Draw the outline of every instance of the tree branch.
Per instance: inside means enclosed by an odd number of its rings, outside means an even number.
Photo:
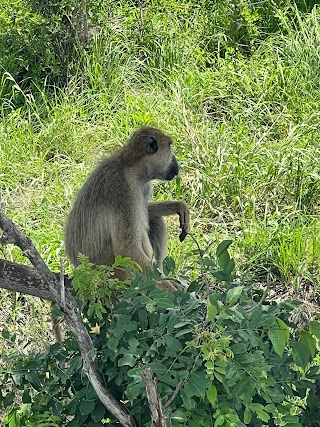
[[[22,250],[24,255],[29,259],[36,270],[29,267],[3,260],[0,260],[0,288],[3,288],[25,293],[53,301],[63,312],[71,330],[77,340],[83,360],[83,369],[102,403],[110,413],[118,419],[122,426],[127,427],[136,427],[135,422],[126,407],[115,399],[113,395],[104,387],[100,377],[92,341],[75,307],[73,294],[70,288],[61,299],[60,285],[59,278],[48,268],[30,239],[17,228],[10,219],[5,216],[2,211],[0,206],[0,228],[3,230],[3,234],[0,238],[0,243],[3,244],[13,243]]]
[[[12,262],[4,259],[0,259],[0,288],[6,289],[12,291],[30,295],[54,302],[55,300],[49,288],[48,284],[38,272],[33,268],[25,265]],[[65,289],[68,294],[74,295],[73,289],[71,285],[71,281],[65,276]]]
[[[162,408],[161,401],[158,395],[156,384],[156,380],[150,368],[145,368],[141,373],[141,378],[145,381],[146,385],[147,396],[152,418],[153,426],[156,427],[166,427],[166,420]]]
[[[180,381],[176,387],[172,395],[163,406],[163,409],[166,410],[176,398],[178,395],[184,383],[184,380],[180,380]]]

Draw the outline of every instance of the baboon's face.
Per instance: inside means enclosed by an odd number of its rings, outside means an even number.
[[[178,163],[176,158],[174,154],[172,154],[172,160],[166,172],[165,171],[165,176],[162,178],[158,178],[161,179],[168,180],[168,181],[173,179],[174,177],[178,175],[181,168],[180,164]]]
[[[135,162],[139,165],[139,169],[143,172],[143,177],[148,180],[157,179],[169,181],[173,179],[179,172],[181,168],[172,150],[172,139],[168,136],[158,129],[150,127],[143,127],[134,134],[129,143],[131,152],[135,155],[137,160]]]

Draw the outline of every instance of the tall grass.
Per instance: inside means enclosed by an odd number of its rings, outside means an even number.
[[[191,209],[192,230],[203,247],[210,245],[212,251],[220,240],[231,237],[234,241],[233,249],[239,271],[249,275],[269,268],[276,272],[285,287],[306,281],[318,284],[320,259],[319,180],[319,93],[320,61],[319,53],[320,23],[317,9],[305,16],[296,11],[295,26],[282,15],[285,35],[275,34],[264,40],[251,56],[236,55],[232,49],[222,56],[212,54],[210,41],[217,40],[220,30],[204,41],[203,36],[207,23],[199,9],[184,10],[184,20],[178,14],[155,11],[151,8],[145,11],[143,32],[138,36],[138,20],[129,20],[131,10],[118,8],[110,19],[108,26],[96,34],[93,49],[82,57],[82,72],[72,80],[64,91],[34,85],[32,93],[23,91],[10,74],[3,74],[2,87],[12,80],[12,92],[3,109],[0,130],[0,193],[12,218],[30,235],[51,267],[57,269],[60,256],[64,256],[63,241],[63,226],[76,192],[98,159],[123,143],[138,126],[145,124],[158,125],[173,136],[177,155],[183,165],[181,182],[155,184],[155,199],[185,198]],[[177,219],[169,219],[170,244],[169,253],[175,257],[181,271],[187,266],[186,254],[195,249],[193,241],[188,238],[184,244],[179,244]],[[5,255],[21,261],[21,255],[12,248],[7,248]],[[17,96],[25,100],[19,109],[13,108]]]

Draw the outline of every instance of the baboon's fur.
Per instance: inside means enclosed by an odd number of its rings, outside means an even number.
[[[166,254],[167,245],[166,238],[167,234],[163,216],[178,214],[180,218],[180,226],[182,230],[179,240],[183,240],[188,232],[189,220],[189,213],[186,205],[183,201],[148,202],[152,194],[151,180],[155,179],[166,180],[171,180],[179,173],[180,167],[171,149],[172,139],[159,130],[151,127],[143,127],[134,133],[127,143],[115,153],[101,162],[89,177],[80,190],[69,216],[65,232],[65,242],[67,254],[73,264],[78,265],[78,254],[81,253],[89,257],[90,261],[96,264],[112,265],[116,255],[127,256],[144,267],[149,265],[154,259],[162,271],[162,262]],[[124,275],[129,276],[127,271]]]

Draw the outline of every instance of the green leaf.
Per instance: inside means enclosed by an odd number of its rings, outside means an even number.
[[[80,412],[82,416],[90,414],[94,411],[97,401],[95,400],[83,400],[80,402],[79,409]]]
[[[35,389],[39,391],[42,387],[42,385],[39,379],[38,375],[35,371],[31,371],[31,372],[25,374],[25,379],[30,382]]]
[[[244,413],[244,424],[248,424],[247,425],[251,423],[252,417],[252,412],[249,410],[251,409],[245,408]]]
[[[100,401],[98,401],[92,413],[91,414],[91,418],[97,423],[103,419],[105,415],[106,411],[105,407],[104,407]]]
[[[224,271],[220,270],[210,270],[211,275],[217,279],[218,281],[222,282],[224,281],[228,281],[229,277]]]
[[[262,404],[258,403],[251,403],[249,406],[251,410],[255,412],[261,410],[259,411],[263,410],[267,410],[266,409]]]
[[[83,360],[81,356],[75,356],[70,360],[69,365],[68,371],[73,372],[80,370],[82,366],[83,362]]]
[[[217,397],[217,391],[216,387],[212,384],[211,385],[206,391],[207,397],[209,401],[212,405],[214,405]]]
[[[194,383],[198,385],[203,388],[207,388],[209,385],[209,379],[208,379],[203,371],[195,371],[197,372],[193,372],[190,377]]]
[[[287,331],[288,339],[290,334],[289,332],[289,329],[285,322],[284,323],[281,319],[277,318],[277,321],[280,328],[286,331]]]
[[[166,344],[169,348],[171,350],[175,352],[179,352],[182,350],[182,346],[179,340],[176,338],[172,336],[169,335],[165,337],[164,340]]]
[[[183,405],[187,411],[189,411],[196,407],[196,401],[188,396],[185,392],[183,388],[180,393],[181,399],[182,397]]]
[[[217,249],[216,252],[216,256],[219,258],[222,253],[227,250],[232,243],[232,240],[224,240],[219,244]]]
[[[13,380],[16,385],[21,385],[23,380],[23,374],[21,373],[17,373],[12,375]]]
[[[141,394],[141,390],[145,390],[145,384],[140,377],[140,381],[136,383],[132,384],[131,383],[129,387],[127,387],[126,394],[127,398],[132,401],[132,400],[136,398]]]
[[[159,362],[155,361],[148,364],[147,365],[152,371],[155,374],[160,376],[166,373],[168,369],[167,368],[165,365]]]
[[[218,259],[218,263],[221,269],[225,272],[225,270],[229,263],[231,258],[227,250],[225,250],[219,255]]]
[[[131,354],[125,354],[123,357],[118,360],[118,365],[119,367],[124,366],[128,366],[132,367],[134,366],[136,362],[136,358]]]
[[[310,321],[309,324],[309,329],[311,334],[315,335],[318,340],[320,340],[320,322],[314,321]]]
[[[30,394],[28,390],[24,390],[22,397],[22,401],[24,404],[31,403],[32,400]]]
[[[191,325],[193,323],[189,320],[184,320],[182,321],[181,321],[174,325],[174,328],[177,329],[187,325]]]
[[[249,345],[249,343],[245,343],[241,342],[242,343],[237,343],[230,346],[231,351],[235,354],[234,355],[244,354],[247,353]]]
[[[207,307],[206,322],[211,322],[215,317],[217,313],[217,307],[213,305],[209,302],[208,301]]]
[[[164,273],[166,276],[175,271],[175,267],[176,267],[174,259],[170,257],[166,257],[163,263],[163,269]]]
[[[308,347],[312,358],[314,358],[316,353],[316,341],[310,333],[305,331],[301,331],[300,334],[300,340]]]
[[[167,384],[172,387],[174,387],[178,384],[176,384],[176,380],[172,378],[171,374],[169,373],[165,374],[163,374],[158,378],[160,382]]]
[[[118,337],[112,336],[107,340],[107,345],[111,351],[116,352],[118,347],[119,341]]]
[[[192,373],[185,384],[184,388],[186,392],[186,394],[190,397],[195,396],[200,397],[204,391],[205,389],[209,387],[209,380],[207,379],[203,371],[198,371]]]
[[[130,349],[131,352],[134,353],[136,352],[138,345],[139,347],[139,342],[135,337],[131,337],[133,338],[130,338],[128,342]]]
[[[3,328],[2,331],[2,336],[4,339],[8,339],[10,338],[10,334],[8,329],[7,328]]]
[[[308,346],[302,342],[298,341],[299,342],[293,342],[291,346],[292,348],[292,354],[294,363],[304,369],[306,368],[309,362],[311,354],[310,353]]]
[[[277,319],[280,329],[272,329],[268,331],[268,335],[271,342],[276,353],[281,357],[282,357],[283,352],[288,342],[290,333],[288,327],[281,319]]]
[[[193,329],[191,328],[185,328],[187,329],[183,329],[176,333],[175,336],[177,338],[178,338],[186,334],[194,332],[193,331]]]
[[[226,303],[233,305],[238,301],[242,293],[242,291],[244,287],[242,286],[237,286],[233,288],[228,290],[226,298]]]
[[[167,295],[160,297],[156,297],[154,298],[154,302],[156,303],[158,308],[165,309],[169,309],[174,307],[174,303],[171,297],[171,294],[167,293]],[[151,298],[151,293],[150,296]],[[152,309],[151,312],[153,311]]]
[[[228,263],[227,263],[223,269],[226,274],[229,275],[230,275],[235,268],[235,262],[233,258],[231,258]]]
[[[219,415],[215,421],[214,426],[215,427],[219,427],[224,425],[225,418],[224,415]]]
[[[189,414],[186,414],[185,411],[178,411],[180,410],[176,411],[172,414],[171,419],[177,420],[179,422],[183,422],[188,420]]]
[[[219,308],[220,300],[220,295],[216,294],[217,293],[213,293],[209,295],[209,299],[210,303],[218,308]]]
[[[140,328],[143,329],[147,329],[148,323],[148,318],[147,313],[145,309],[140,309],[138,312],[138,323]]]
[[[233,388],[232,393],[237,396],[237,398],[244,400],[247,399],[251,399],[254,388],[254,384],[253,380],[249,377],[245,377],[236,384]]]
[[[6,394],[3,399],[3,404],[5,408],[11,405],[13,402],[15,398],[15,394],[12,392],[10,392]]]
[[[191,283],[187,289],[187,292],[191,293],[192,292],[196,292],[200,290],[202,288],[203,284],[196,281],[195,281],[191,282]]]
[[[269,414],[266,412],[261,410],[257,410],[256,413],[258,418],[264,422],[268,422],[270,418]]]
[[[290,425],[294,425],[296,427],[300,426],[302,427],[302,425],[299,421],[299,417],[298,416],[290,415],[286,415],[284,416],[283,416],[282,420],[286,423],[285,426],[288,427],[289,423]]]

